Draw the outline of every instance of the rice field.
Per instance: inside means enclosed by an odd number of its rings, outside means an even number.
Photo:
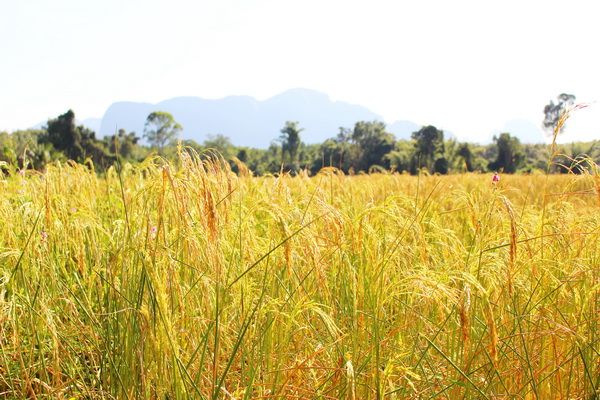
[[[114,166],[103,177],[81,164],[54,164],[44,174],[29,171],[0,178],[0,398],[69,399],[592,399],[600,397],[600,178],[597,174],[571,175],[504,175],[496,188],[487,173],[444,176],[385,174],[346,176],[331,168],[315,176],[252,177],[242,166],[240,175],[233,174],[225,162],[206,160],[184,151],[175,164],[156,158],[139,165]]]

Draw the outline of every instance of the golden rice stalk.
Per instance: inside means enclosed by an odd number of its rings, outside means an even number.
[[[470,324],[469,311],[471,300],[471,292],[469,284],[465,282],[465,285],[459,311],[461,328],[461,335],[465,348],[470,338]]]
[[[499,340],[498,337],[497,329],[493,313],[491,306],[488,301],[485,314],[488,327],[490,334],[490,342],[488,348],[489,353],[493,363],[496,368],[498,367],[498,353],[497,349]]]
[[[355,400],[356,398],[355,381],[355,374],[353,365],[351,360],[349,359],[348,359],[345,365],[346,372],[347,388],[347,399],[351,400]]]
[[[517,231],[515,218],[514,211],[510,202],[506,197],[502,196],[501,198],[504,205],[506,209],[510,219],[511,231],[510,236],[509,259],[507,270],[507,274],[508,292],[512,297],[513,289],[513,277],[515,266],[515,261],[517,257]]]

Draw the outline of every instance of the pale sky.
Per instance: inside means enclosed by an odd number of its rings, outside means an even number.
[[[526,124],[541,127],[543,106],[561,92],[576,94],[578,102],[594,103],[571,118],[565,139],[600,139],[600,101],[600,65],[600,10],[597,1],[456,0],[366,1],[338,0],[216,0],[212,1],[156,0],[0,0],[0,130],[24,129],[73,108],[78,118],[101,117],[111,103],[122,100],[156,102],[178,96],[221,97],[246,94],[262,100],[291,88],[301,87],[325,92],[334,99],[362,105],[383,116],[389,124],[397,119],[436,125],[463,140],[486,141],[495,133]]]

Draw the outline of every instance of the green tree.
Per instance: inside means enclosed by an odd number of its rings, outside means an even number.
[[[133,157],[139,139],[134,132],[127,133],[125,129],[119,129],[117,134],[106,137],[104,139],[107,148],[110,153],[117,155],[119,155],[124,158],[129,159]]]
[[[236,157],[238,160],[245,164],[247,164],[249,159],[248,150],[249,149],[243,148],[242,148],[238,150]]]
[[[367,171],[374,166],[379,166],[388,169],[390,168],[390,159],[385,156],[394,149],[395,144],[395,140],[394,136],[386,131],[386,127],[384,123],[379,121],[360,121],[355,124],[351,138],[353,143],[356,147],[356,153],[355,169],[359,171]]]
[[[457,154],[462,160],[465,168],[467,172],[471,172],[475,170],[474,167],[474,156],[471,147],[468,143],[461,143],[458,147],[456,155]]]
[[[23,169],[32,168],[39,170],[44,169],[45,165],[54,159],[60,158],[61,154],[57,152],[51,144],[47,142],[42,142],[46,135],[46,131],[29,129],[31,130],[21,130],[10,133],[0,132],[0,161],[3,161],[11,165],[15,168]]]
[[[557,101],[556,105],[552,100],[544,107],[544,113],[543,128],[552,133],[556,127],[558,129],[558,133],[561,134],[564,128],[564,124],[559,124],[559,122],[564,113],[568,108],[574,104],[576,98],[575,95],[562,93],[557,97]]]
[[[335,167],[347,173],[352,165],[356,163],[355,150],[357,146],[352,144],[352,130],[340,126],[338,135],[333,138],[329,138],[319,145],[312,161],[311,171],[315,173],[324,167]]]
[[[313,174],[318,172],[321,168],[328,167],[334,167],[342,169],[341,167],[343,154],[341,149],[339,145],[335,139],[326,139],[319,147],[319,154],[320,156],[314,159],[312,164],[311,171]]]
[[[398,140],[395,144],[394,150],[387,154],[386,157],[389,161],[391,168],[399,172],[410,171],[411,160],[414,150],[414,146],[412,141],[406,140]]]
[[[286,121],[285,126],[280,130],[281,134],[279,139],[282,144],[282,164],[286,164],[284,159],[286,152],[289,156],[289,160],[291,167],[293,170],[297,169],[297,165],[298,161],[297,157],[299,148],[301,143],[300,133],[303,129],[299,128],[299,123],[296,121]]]
[[[357,151],[352,151],[357,149],[353,147],[352,142],[352,137],[353,133],[351,129],[342,127],[339,127],[338,135],[336,136],[334,140],[337,145],[339,156],[337,164],[331,164],[337,167],[347,173],[353,160],[357,158]]]
[[[210,149],[218,152],[221,156],[227,160],[231,158],[236,154],[234,145],[231,142],[230,138],[226,136],[221,134],[215,135],[208,135],[207,139],[203,142],[203,146],[206,150]]]
[[[579,142],[575,142],[571,143],[560,145],[558,150],[559,154],[552,160],[554,165],[552,168],[553,172],[566,173],[581,174],[587,171],[591,173],[593,168],[590,166],[595,162],[593,156],[594,150],[598,143],[596,142],[587,143]]]
[[[57,118],[49,120],[46,127],[48,142],[52,144],[57,150],[61,151],[70,159],[77,161],[81,160],[85,153],[82,145],[83,135],[89,134],[88,132],[77,128],[75,121],[75,115],[72,110],[68,110],[65,114],[59,115]]]
[[[144,136],[152,146],[157,147],[160,154],[165,146],[172,143],[177,137],[183,128],[174,118],[170,113],[161,111],[156,111],[149,114],[146,120],[144,130]]]
[[[449,164],[445,156],[444,136],[443,131],[436,128],[435,126],[430,125],[422,127],[418,132],[413,132],[412,136],[415,148],[411,165],[411,173],[415,174],[420,169],[426,167],[430,172],[447,173],[449,168]]]
[[[66,113],[61,115],[54,119],[50,119],[47,124],[45,137],[40,138],[40,143],[50,143],[55,149],[64,153],[67,158],[78,162],[82,162],[89,157],[97,167],[105,167],[108,163],[112,162],[112,158],[108,155],[100,142],[96,140],[95,133],[91,130],[83,126],[77,126],[75,120],[75,113],[69,109]]]
[[[276,140],[275,140],[270,143],[269,148],[268,148],[262,161],[264,173],[272,173],[274,174],[280,172],[282,165],[281,161],[282,161],[284,157],[283,153],[282,148]]]
[[[498,171],[502,170],[506,173],[513,173],[517,171],[519,167],[523,164],[524,156],[520,142],[518,138],[512,136],[508,133],[502,133],[498,136],[494,136],[494,141],[497,148],[497,155],[496,160],[489,163],[489,170]]]
[[[524,162],[521,169],[528,172],[541,171],[547,170],[548,166],[548,161],[550,157],[551,150],[548,146],[544,144],[537,143],[535,144],[522,144]],[[551,172],[554,167],[551,166]]]

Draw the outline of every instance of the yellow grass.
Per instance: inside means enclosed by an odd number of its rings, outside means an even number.
[[[251,177],[234,175],[223,162],[208,162],[183,153],[176,166],[154,159],[139,166],[110,169],[103,178],[81,165],[54,165],[45,174],[29,173],[0,179],[0,398],[217,398],[222,399],[277,398],[323,399],[414,398],[463,398],[584,399],[600,395],[599,293],[600,285],[600,199],[597,176],[503,176],[499,188],[492,188],[491,175],[419,176],[397,175],[345,176],[328,169],[316,176]]]

